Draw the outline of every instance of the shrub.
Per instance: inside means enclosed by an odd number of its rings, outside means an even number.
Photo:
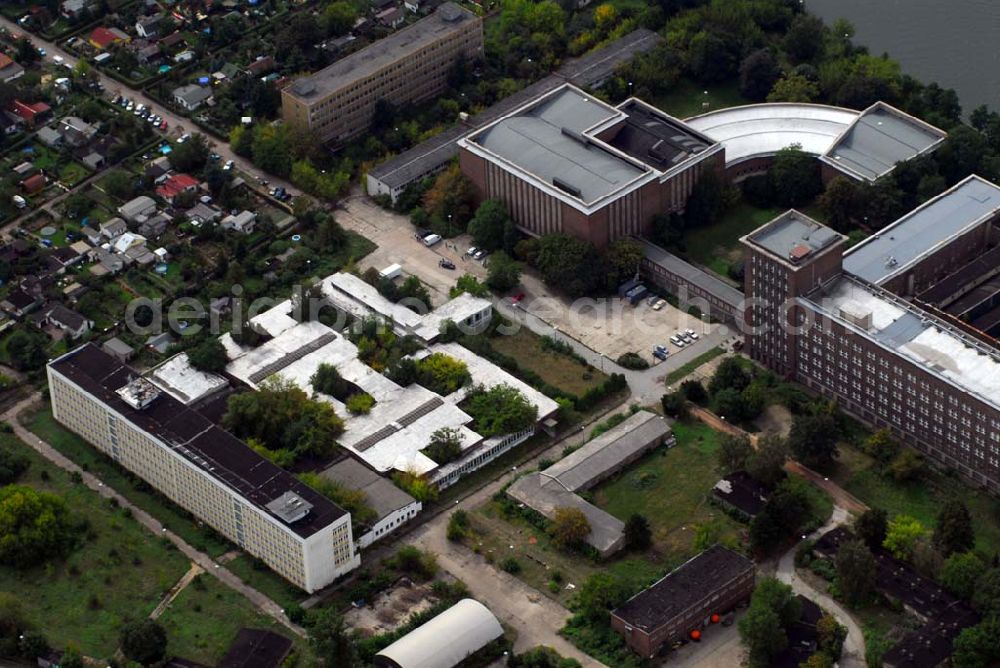
[[[506,572],[515,575],[521,572],[522,568],[520,563],[515,557],[507,557],[500,563],[500,568]]]
[[[625,352],[616,360],[619,365],[626,369],[639,370],[648,369],[650,365],[646,360],[637,353],[633,352]]]
[[[358,393],[350,396],[345,404],[348,411],[353,414],[368,414],[371,410],[375,403],[374,399],[370,394],[364,393]]]

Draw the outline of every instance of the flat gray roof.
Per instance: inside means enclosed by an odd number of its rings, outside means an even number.
[[[744,299],[744,295],[741,291],[708,272],[704,271],[646,240],[639,238],[638,241],[643,244],[644,255],[647,260],[712,295],[736,310]]]
[[[1000,207],[1000,187],[973,174],[945,192],[909,213],[847,252],[843,260],[843,271],[874,284],[882,284],[920,259],[989,216],[994,215]]]
[[[324,470],[320,475],[352,489],[361,491],[365,496],[367,505],[375,511],[380,520],[395,511],[415,503],[415,499],[388,480],[353,458],[347,457]]]
[[[844,236],[796,210],[789,210],[743,238],[749,242],[792,264],[796,264],[803,259],[845,238]]]
[[[657,445],[671,433],[670,423],[663,417],[648,411],[639,411],[620,424],[588,442],[582,447],[548,468],[541,475],[546,478],[553,478],[565,489],[571,491],[587,490],[615,471],[619,463],[652,446]]]
[[[565,87],[554,92],[520,113],[503,119],[468,139],[507,162],[585,203],[590,203],[612,193],[650,171],[612,152],[606,147],[581,134],[584,130],[620,115],[618,111],[571,87]]]
[[[368,76],[393,63],[439,40],[445,35],[461,28],[470,21],[480,20],[472,12],[452,2],[446,2],[439,6],[434,13],[403,29],[373,43],[368,46],[341,59],[311,75],[298,80],[286,89],[292,96],[303,100],[318,99],[350,82]]]
[[[886,104],[879,102],[864,111],[840,137],[824,156],[824,161],[837,168],[872,181],[892,170],[896,163],[910,159],[932,148],[943,140],[946,133]]]

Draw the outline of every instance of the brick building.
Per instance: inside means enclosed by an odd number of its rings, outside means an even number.
[[[754,589],[755,577],[754,564],[749,559],[720,545],[715,545],[686,562],[657,582],[633,597],[611,612],[611,627],[623,636],[629,648],[644,658],[652,658],[665,647],[707,624],[711,615],[725,613],[749,599]]]
[[[383,100],[398,106],[423,101],[441,92],[446,87],[448,75],[456,62],[475,58],[483,48],[482,20],[469,11],[447,1],[431,15],[334,63],[311,75],[300,79],[282,91],[282,115],[287,123],[312,130],[322,141],[343,142],[369,128],[377,101]]]
[[[614,108],[568,83],[545,93],[458,141],[461,171],[472,181],[480,199],[496,198],[503,201],[523,231],[534,236],[562,232],[585,239],[600,248],[619,237],[647,235],[654,215],[683,209],[696,182],[706,170],[724,173],[724,147],[634,97]]]
[[[946,312],[947,306],[926,303],[911,296],[944,283],[949,300],[964,292],[983,302],[984,292],[1000,302],[1000,285],[992,285],[996,267],[984,267],[979,278],[966,276],[961,290],[953,277],[981,265],[980,258],[1000,244],[997,225],[1000,187],[973,176],[844,253],[845,237],[792,210],[741,239],[748,249],[745,281],[747,352],[753,359],[823,395],[837,400],[842,408],[875,427],[888,427],[896,438],[995,492],[1000,491],[1000,345],[986,332]]]

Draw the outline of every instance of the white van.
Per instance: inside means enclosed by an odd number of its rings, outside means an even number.
[[[398,264],[392,264],[378,272],[381,279],[387,279],[392,280],[396,278],[401,275],[401,266]]]
[[[26,208],[27,202],[22,196],[18,195],[14,195],[12,199],[13,202],[17,208],[21,209]]]
[[[61,65],[64,63],[64,59],[62,56],[56,55],[51,58],[56,65]]]
[[[437,234],[431,234],[423,238],[423,242],[426,246],[430,247],[438,243],[442,240],[441,236]]]

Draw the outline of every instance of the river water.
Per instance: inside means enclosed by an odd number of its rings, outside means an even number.
[[[829,24],[838,18],[847,18],[855,27],[854,43],[867,46],[872,55],[886,52],[901,64],[903,71],[925,83],[936,81],[945,88],[953,88],[957,91],[965,116],[980,104],[986,104],[996,111],[1000,111],[1000,0],[804,0],[805,7]]]

